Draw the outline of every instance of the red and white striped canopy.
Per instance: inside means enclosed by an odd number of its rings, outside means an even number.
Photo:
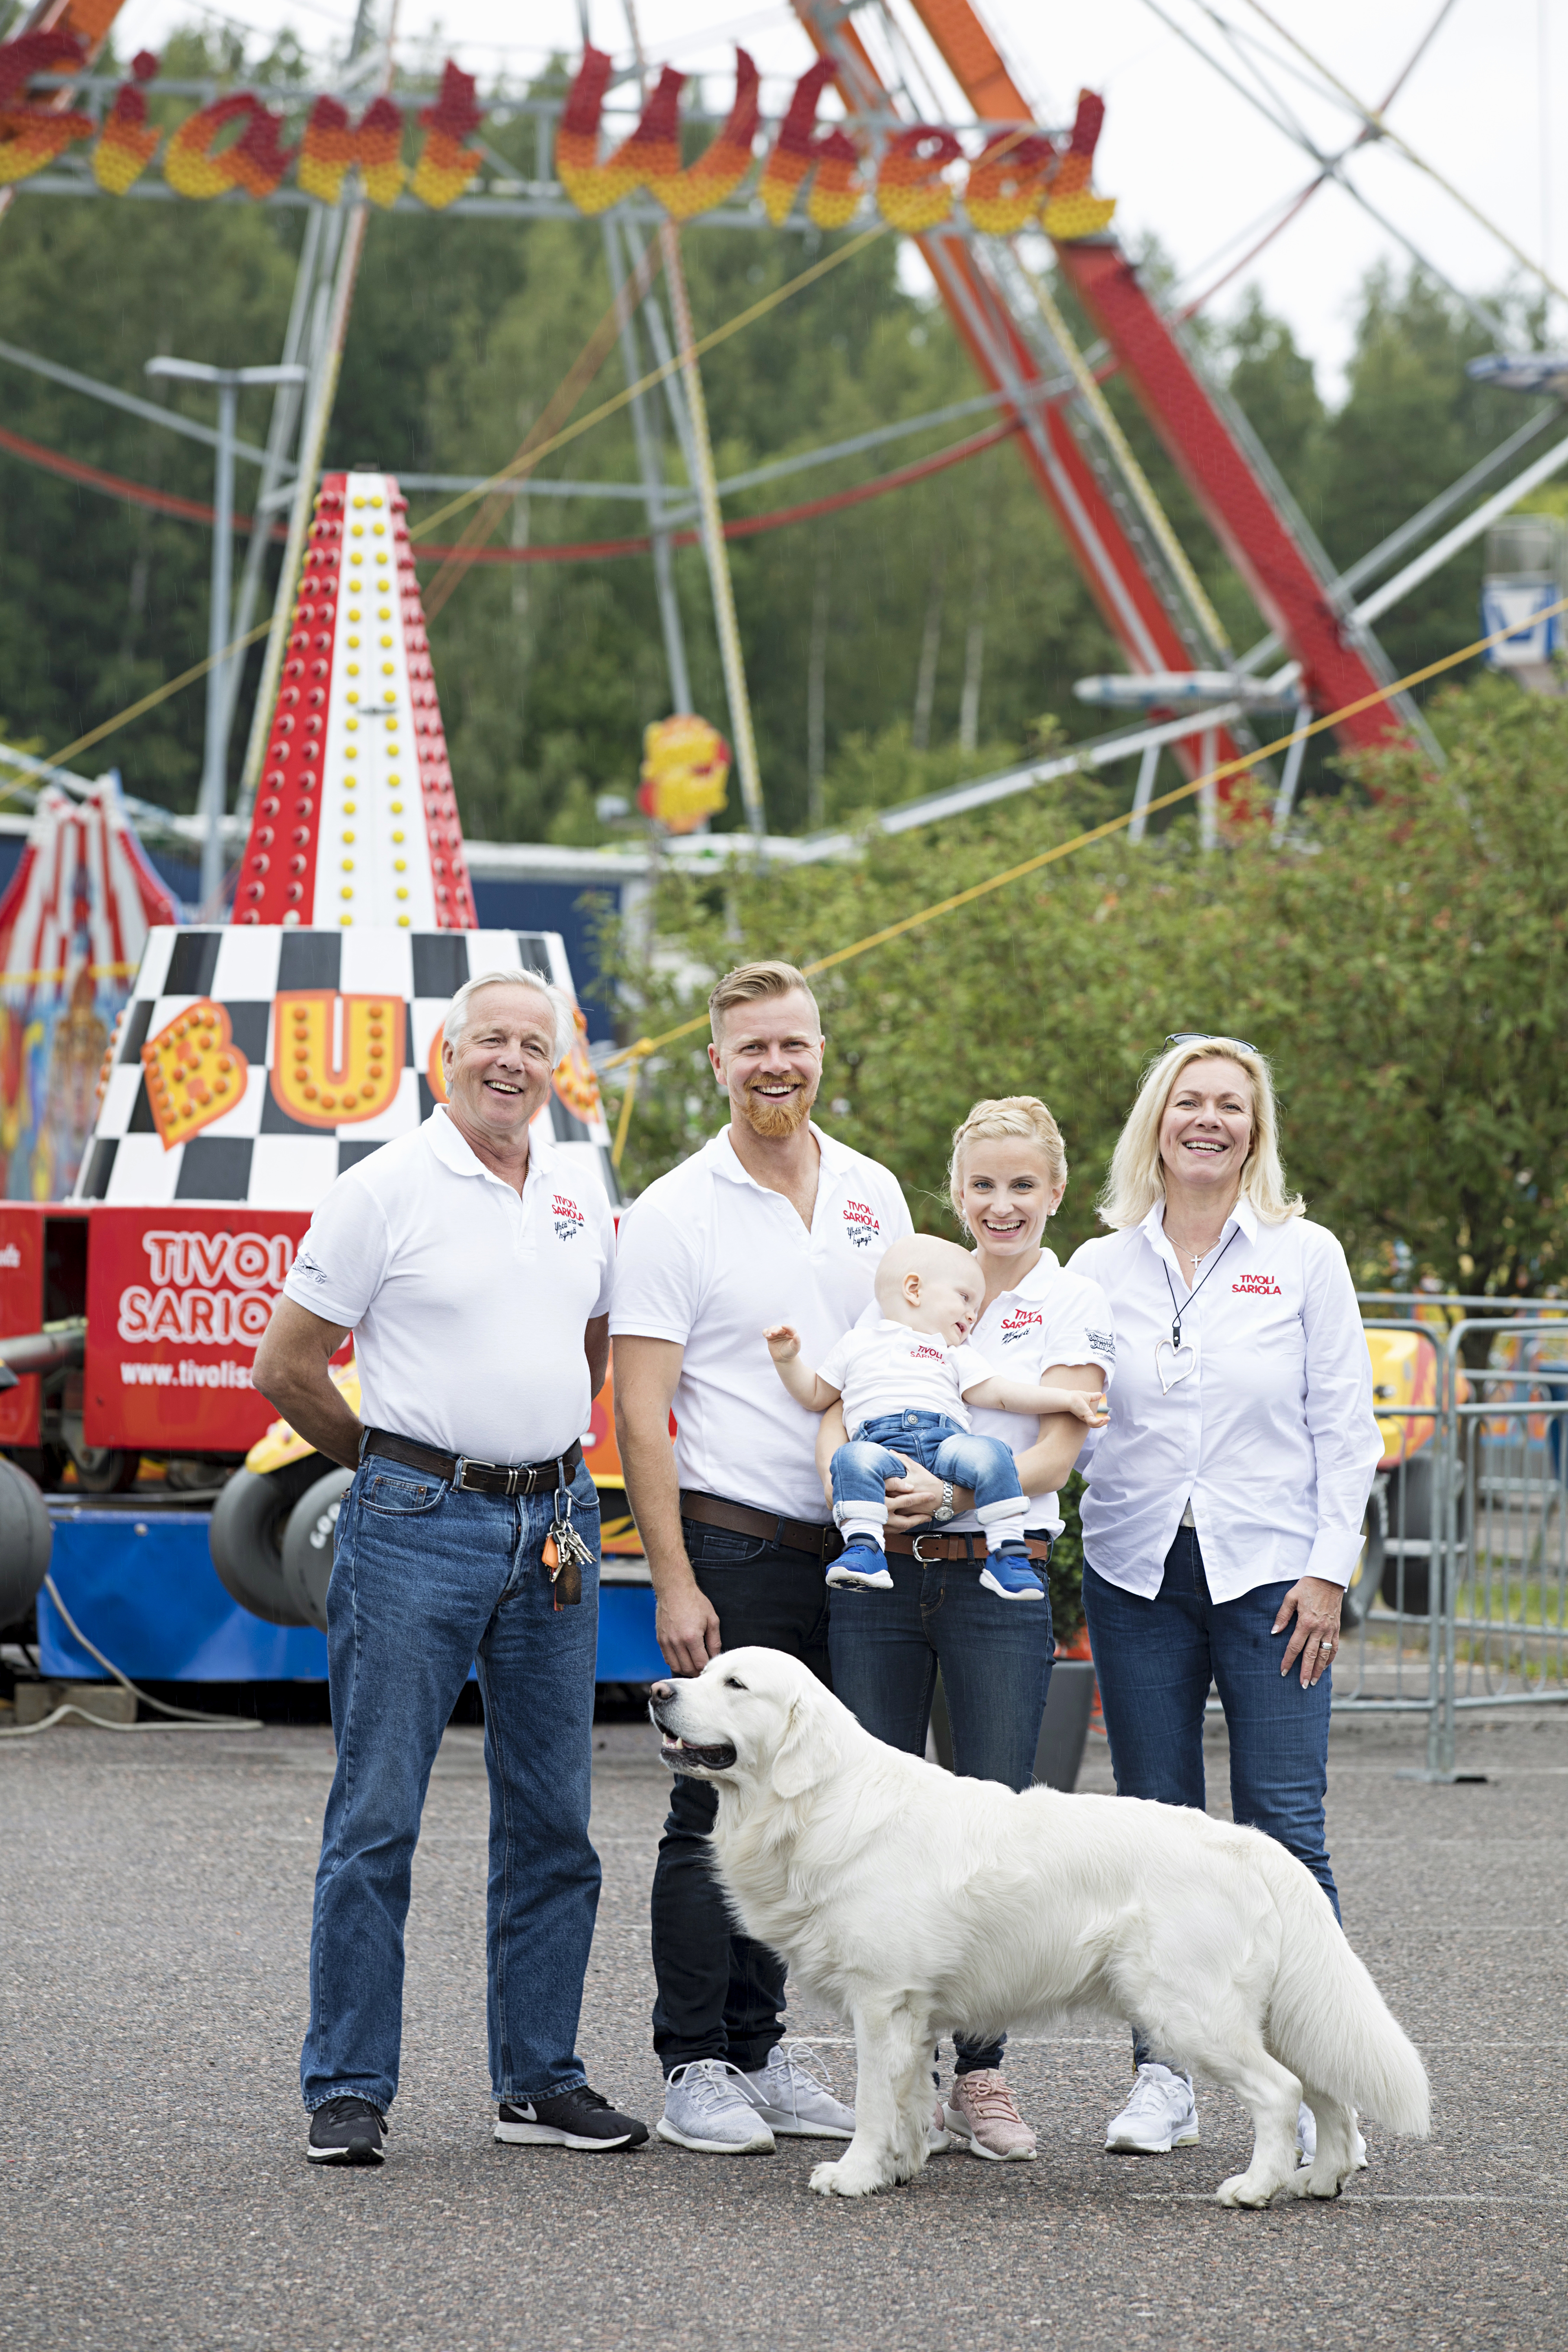
[[[179,907],[149,862],[127,820],[116,782],[105,777],[79,803],[53,784],[41,792],[23,856],[0,902],[0,1192],[11,1199],[58,1200],[69,1193],[92,1126],[100,1068],[119,1014],[127,1002],[150,928],[179,922]]]

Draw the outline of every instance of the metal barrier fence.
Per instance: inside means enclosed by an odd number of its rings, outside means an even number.
[[[1333,1711],[1342,1715],[1424,1715],[1427,1730],[1426,1774],[1446,1780],[1454,1773],[1456,1720],[1462,1710],[1568,1701],[1568,1301],[1526,1299],[1508,1303],[1453,1294],[1360,1294],[1374,1372],[1374,1407],[1386,1445],[1372,1496],[1334,1671]]]

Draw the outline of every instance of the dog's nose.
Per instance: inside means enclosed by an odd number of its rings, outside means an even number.
[[[672,1680],[663,1680],[650,1685],[649,1694],[650,1701],[654,1703],[661,1703],[674,1697],[676,1694],[676,1685]]]

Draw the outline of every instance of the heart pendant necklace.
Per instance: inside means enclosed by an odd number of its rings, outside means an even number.
[[[1168,1268],[1162,1262],[1173,1310],[1170,1339],[1162,1339],[1155,1347],[1155,1362],[1163,1394],[1166,1394],[1193,1372],[1197,1359],[1194,1346],[1182,1340],[1182,1319],[1186,1309],[1178,1305]],[[1202,1279],[1190,1293],[1186,1305],[1189,1308],[1235,1239],[1239,1227],[1234,1229]],[[1169,1354],[1169,1367],[1163,1360]]]

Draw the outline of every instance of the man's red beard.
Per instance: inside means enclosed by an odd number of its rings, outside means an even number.
[[[787,1097],[777,1098],[763,1096],[752,1085],[744,1090],[742,1099],[743,1115],[756,1134],[764,1139],[777,1139],[793,1134],[808,1119],[812,1097],[803,1086]]]

